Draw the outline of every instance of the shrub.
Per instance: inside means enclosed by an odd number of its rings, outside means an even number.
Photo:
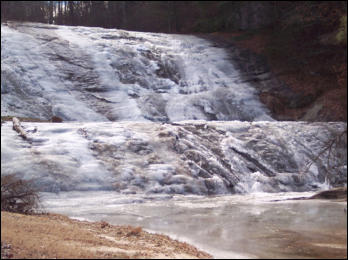
[[[1,211],[7,211],[28,214],[33,213],[35,209],[37,209],[39,205],[39,200],[38,191],[33,188],[32,181],[28,180],[22,180],[12,174],[13,175],[7,175],[1,176]]]
[[[338,44],[342,44],[346,45],[347,43],[347,15],[343,16],[342,16],[340,20],[340,25],[338,31],[336,35],[336,39]]]

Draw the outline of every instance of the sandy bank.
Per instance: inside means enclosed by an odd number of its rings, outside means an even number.
[[[140,227],[122,226],[114,226],[104,222],[90,222],[74,220],[64,216],[56,214],[38,215],[25,215],[6,212],[1,211],[1,239],[2,245],[1,254],[2,258],[212,258],[212,256],[204,252],[200,251],[191,245],[171,239],[167,236],[159,234],[152,234],[142,230]]]

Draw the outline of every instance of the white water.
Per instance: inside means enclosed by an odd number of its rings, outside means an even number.
[[[259,102],[255,90],[246,83],[237,83],[239,75],[230,62],[228,57],[223,49],[214,47],[208,41],[192,36],[129,32],[121,30],[83,27],[53,26],[28,23],[23,24],[9,23],[9,26],[1,24],[1,114],[23,116],[45,119],[50,119],[53,114],[69,121],[118,121],[123,120],[150,121],[173,121],[193,119],[216,120],[245,120],[249,121],[272,120],[264,106]]]
[[[330,170],[326,164],[329,151],[321,154],[308,171],[304,171],[308,162],[318,154],[335,132],[339,132],[346,127],[344,123],[267,122],[266,122],[216,122],[193,121],[174,124],[164,124],[149,122],[59,123],[21,123],[28,132],[28,140],[23,140],[12,130],[12,122],[3,123],[1,131],[1,170],[3,174],[16,174],[25,179],[34,178],[38,189],[52,192],[82,190],[116,190],[124,194],[144,193],[187,194],[221,194],[258,192],[307,191],[326,187],[327,171]],[[338,184],[346,179],[346,146],[342,144],[331,152],[330,166],[336,170],[336,174],[329,176],[330,184]]]
[[[346,183],[346,139],[342,141],[332,154],[331,165],[338,175],[326,178],[328,151],[323,153],[307,172],[299,174],[333,136],[346,128],[346,123],[275,122],[260,102],[254,89],[246,83],[240,84],[239,74],[233,67],[223,49],[215,48],[208,42],[193,36],[146,33],[96,28],[55,26],[29,23],[10,23],[1,25],[1,115],[12,115],[48,119],[55,115],[70,123],[55,124],[45,123],[22,123],[23,127],[29,132],[29,140],[23,140],[13,131],[10,123],[3,124],[1,130],[1,174],[15,174],[26,179],[34,178],[43,195],[43,204],[47,210],[89,220],[105,220],[115,224],[140,225],[149,230],[166,233],[176,238],[188,241],[222,258],[322,257],[315,250],[305,253],[293,244],[297,241],[308,242],[340,248],[342,244],[316,239],[320,237],[330,237],[330,233],[338,234],[334,240],[343,241],[346,234],[346,216],[343,211],[344,203],[329,203],[321,201],[272,201],[297,196],[310,196],[314,190],[327,189],[332,184]]]

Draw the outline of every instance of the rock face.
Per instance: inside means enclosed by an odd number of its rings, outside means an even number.
[[[259,94],[261,102],[263,102],[270,110],[274,118],[278,120],[300,120],[305,115],[301,110],[302,108],[307,107],[313,103],[317,97],[311,94],[305,94],[296,92],[286,84],[280,80],[278,78],[271,70],[266,60],[262,56],[245,49],[234,48],[230,50],[231,56],[231,61],[236,64],[237,69],[242,72],[242,77],[244,81],[249,82],[256,88]],[[309,121],[317,121],[318,115],[313,114],[312,117],[306,119]],[[293,113],[286,113],[286,110],[293,110]]]
[[[79,123],[21,123],[28,131],[35,126],[38,130],[24,140],[18,136],[9,123],[4,123],[2,127],[1,164],[2,174],[16,173],[26,179],[34,178],[39,189],[44,191],[101,190],[111,189],[124,193],[214,194],[243,193],[253,191],[275,192],[286,191],[306,191],[314,189],[329,182],[332,185],[341,185],[347,181],[346,160],[346,135],[329,154],[329,150],[323,151],[326,144],[345,129],[346,124],[342,123],[269,122],[234,122],[186,121],[174,124],[165,124],[149,122]],[[307,163],[313,161],[309,168]],[[328,165],[328,155],[331,158]]]
[[[208,39],[216,44],[216,46],[225,48],[228,52],[230,61],[240,73],[240,78],[239,82],[246,82],[256,89],[261,102],[269,109],[273,118],[277,120],[323,121],[346,121],[347,117],[346,108],[347,110],[346,101],[338,100],[347,95],[344,89],[331,89],[330,82],[322,83],[321,90],[325,84],[327,90],[324,95],[315,84],[308,84],[308,80],[295,83],[301,85],[302,91],[293,86],[286,84],[281,74],[288,75],[287,77],[294,77],[293,72],[284,71],[282,72],[276,72],[270,67],[269,62],[264,54],[259,49],[266,44],[261,42],[259,48],[256,42],[253,47],[244,46],[245,42],[239,42],[235,40],[232,34],[212,34],[208,35],[199,35],[202,37]],[[291,66],[287,69],[291,71]]]

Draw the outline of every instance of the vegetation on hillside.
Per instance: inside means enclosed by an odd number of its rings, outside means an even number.
[[[287,27],[296,25],[300,30],[304,27],[316,26],[320,31],[331,30],[331,25],[338,26],[342,16],[346,15],[346,1],[56,1],[55,1],[1,1],[1,19],[41,22],[69,25],[78,25],[158,32],[169,32],[182,33],[228,31],[256,29],[269,26],[283,29]],[[344,26],[344,20],[341,25]]]

